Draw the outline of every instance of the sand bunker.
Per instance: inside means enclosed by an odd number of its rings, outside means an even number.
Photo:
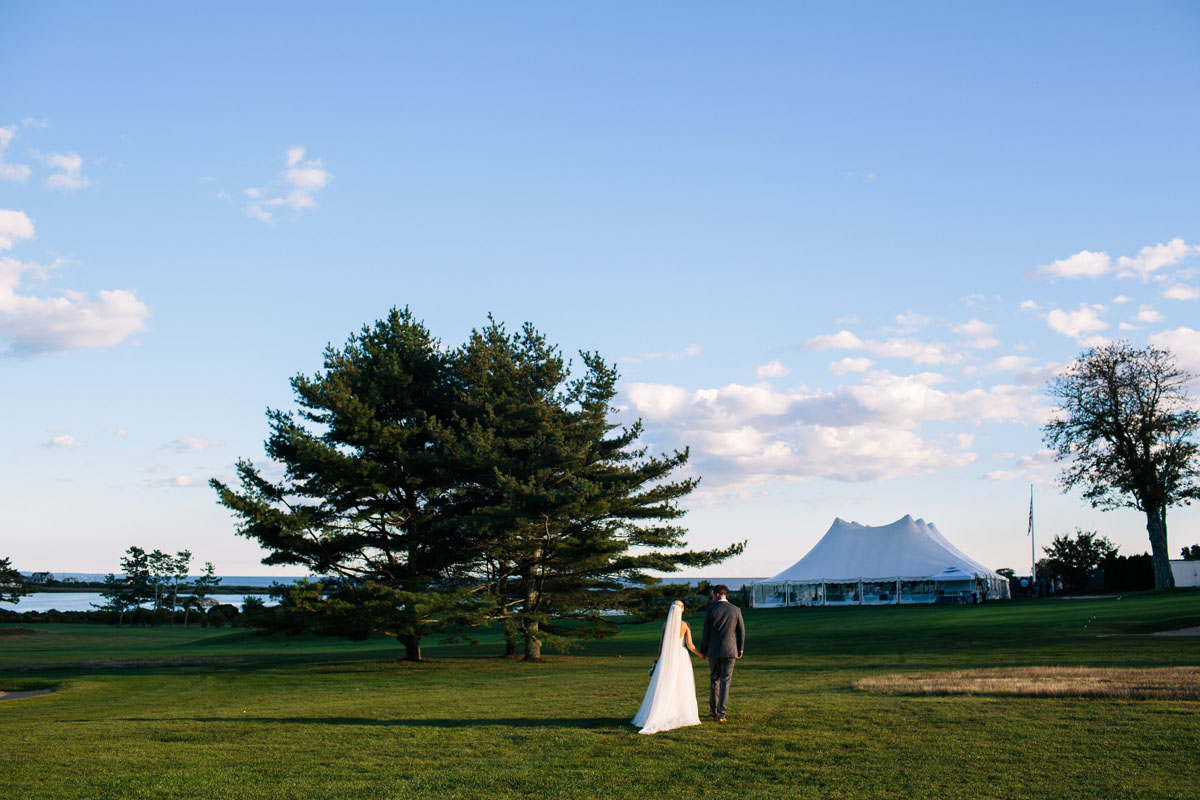
[[[40,690],[18,691],[14,691],[8,692],[4,691],[0,691],[0,701],[22,699],[51,693],[53,689],[38,689]]]
[[[999,668],[885,675],[861,679],[854,684],[858,689],[896,695],[977,695],[1045,697],[1107,697],[1111,698],[1200,700],[1200,667],[1136,668],[1048,667]]]
[[[1200,637],[1200,626],[1197,626],[1170,631],[1157,632],[1151,635],[1157,636],[1178,637]]]

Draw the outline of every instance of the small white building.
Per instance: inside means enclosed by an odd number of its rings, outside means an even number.
[[[1172,560],[1170,563],[1176,588],[1196,587],[1200,587],[1200,560]]]
[[[943,598],[968,602],[1010,598],[1008,579],[962,553],[931,524],[907,515],[890,525],[871,527],[837,518],[826,534],[801,560],[772,578],[756,583],[752,589],[751,606],[759,607],[859,605],[934,603]]]

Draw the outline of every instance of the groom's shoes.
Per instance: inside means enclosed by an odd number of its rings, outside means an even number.
[[[716,722],[719,723],[725,723],[727,720],[725,716],[719,716],[717,717],[716,718]]]

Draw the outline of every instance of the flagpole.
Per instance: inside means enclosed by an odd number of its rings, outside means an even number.
[[[1031,482],[1030,492],[1029,535],[1031,539],[1031,583],[1036,587],[1036,549],[1034,527],[1033,498],[1033,485]]]

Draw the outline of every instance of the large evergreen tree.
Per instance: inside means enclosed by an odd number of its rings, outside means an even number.
[[[1178,368],[1171,353],[1154,347],[1138,349],[1122,341],[1087,350],[1049,385],[1049,394],[1058,402],[1058,413],[1044,428],[1045,439],[1065,465],[1061,478],[1065,488],[1079,487],[1095,508],[1134,507],[1146,515],[1157,589],[1174,586],[1167,535],[1167,508],[1200,498],[1200,447],[1194,439],[1200,419],[1186,386],[1193,376]]]
[[[526,660],[538,660],[543,643],[561,644],[567,636],[603,636],[615,630],[608,612],[634,603],[629,584],[647,580],[645,570],[667,571],[715,563],[741,551],[742,545],[711,551],[682,551],[684,530],[672,523],[684,513],[676,502],[694,489],[696,479],[672,480],[671,474],[686,463],[687,451],[653,457],[637,446],[641,422],[623,428],[610,421],[618,374],[595,353],[581,353],[583,376],[573,381],[561,353],[529,324],[511,336],[494,320],[481,331],[475,331],[454,358],[460,393],[458,415],[462,430],[459,454],[466,469],[460,500],[471,510],[468,519],[478,553],[477,574],[492,598],[491,614],[522,634]]]
[[[440,625],[495,620],[524,637],[526,659],[539,659],[543,643],[562,644],[567,636],[601,636],[615,629],[605,612],[632,605],[638,595],[629,583],[648,582],[646,571],[710,564],[741,551],[741,546],[701,552],[684,551],[683,529],[672,523],[684,513],[676,503],[696,486],[693,479],[672,480],[672,473],[687,461],[686,451],[653,457],[637,446],[641,424],[621,428],[610,421],[617,374],[598,355],[582,353],[583,376],[573,381],[561,354],[530,326],[511,336],[494,320],[456,351],[446,351],[406,308],[363,330],[338,351],[328,347],[322,374],[292,379],[299,416],[271,410],[267,454],[285,468],[283,478],[273,482],[249,461],[239,461],[240,491],[212,480],[221,501],[240,518],[239,531],[271,551],[264,563],[301,565],[325,580],[284,589],[273,618],[279,627],[362,637],[377,629],[395,634],[406,646],[406,658],[419,659],[422,636]]]
[[[270,432],[265,452],[285,469],[281,480],[269,480],[251,461],[239,461],[240,492],[213,479],[220,501],[240,517],[239,533],[256,540],[271,553],[263,563],[303,565],[312,574],[329,577],[323,590],[297,589],[295,598],[284,597],[284,606],[324,619],[324,624],[346,621],[355,633],[374,628],[395,636],[406,646],[406,660],[420,660],[422,638],[457,601],[452,579],[455,566],[469,560],[453,516],[445,512],[453,498],[454,480],[445,455],[452,436],[446,425],[454,395],[449,360],[437,340],[405,308],[351,336],[343,349],[326,348],[323,371],[314,377],[296,376],[291,382],[300,415],[268,409]]]

